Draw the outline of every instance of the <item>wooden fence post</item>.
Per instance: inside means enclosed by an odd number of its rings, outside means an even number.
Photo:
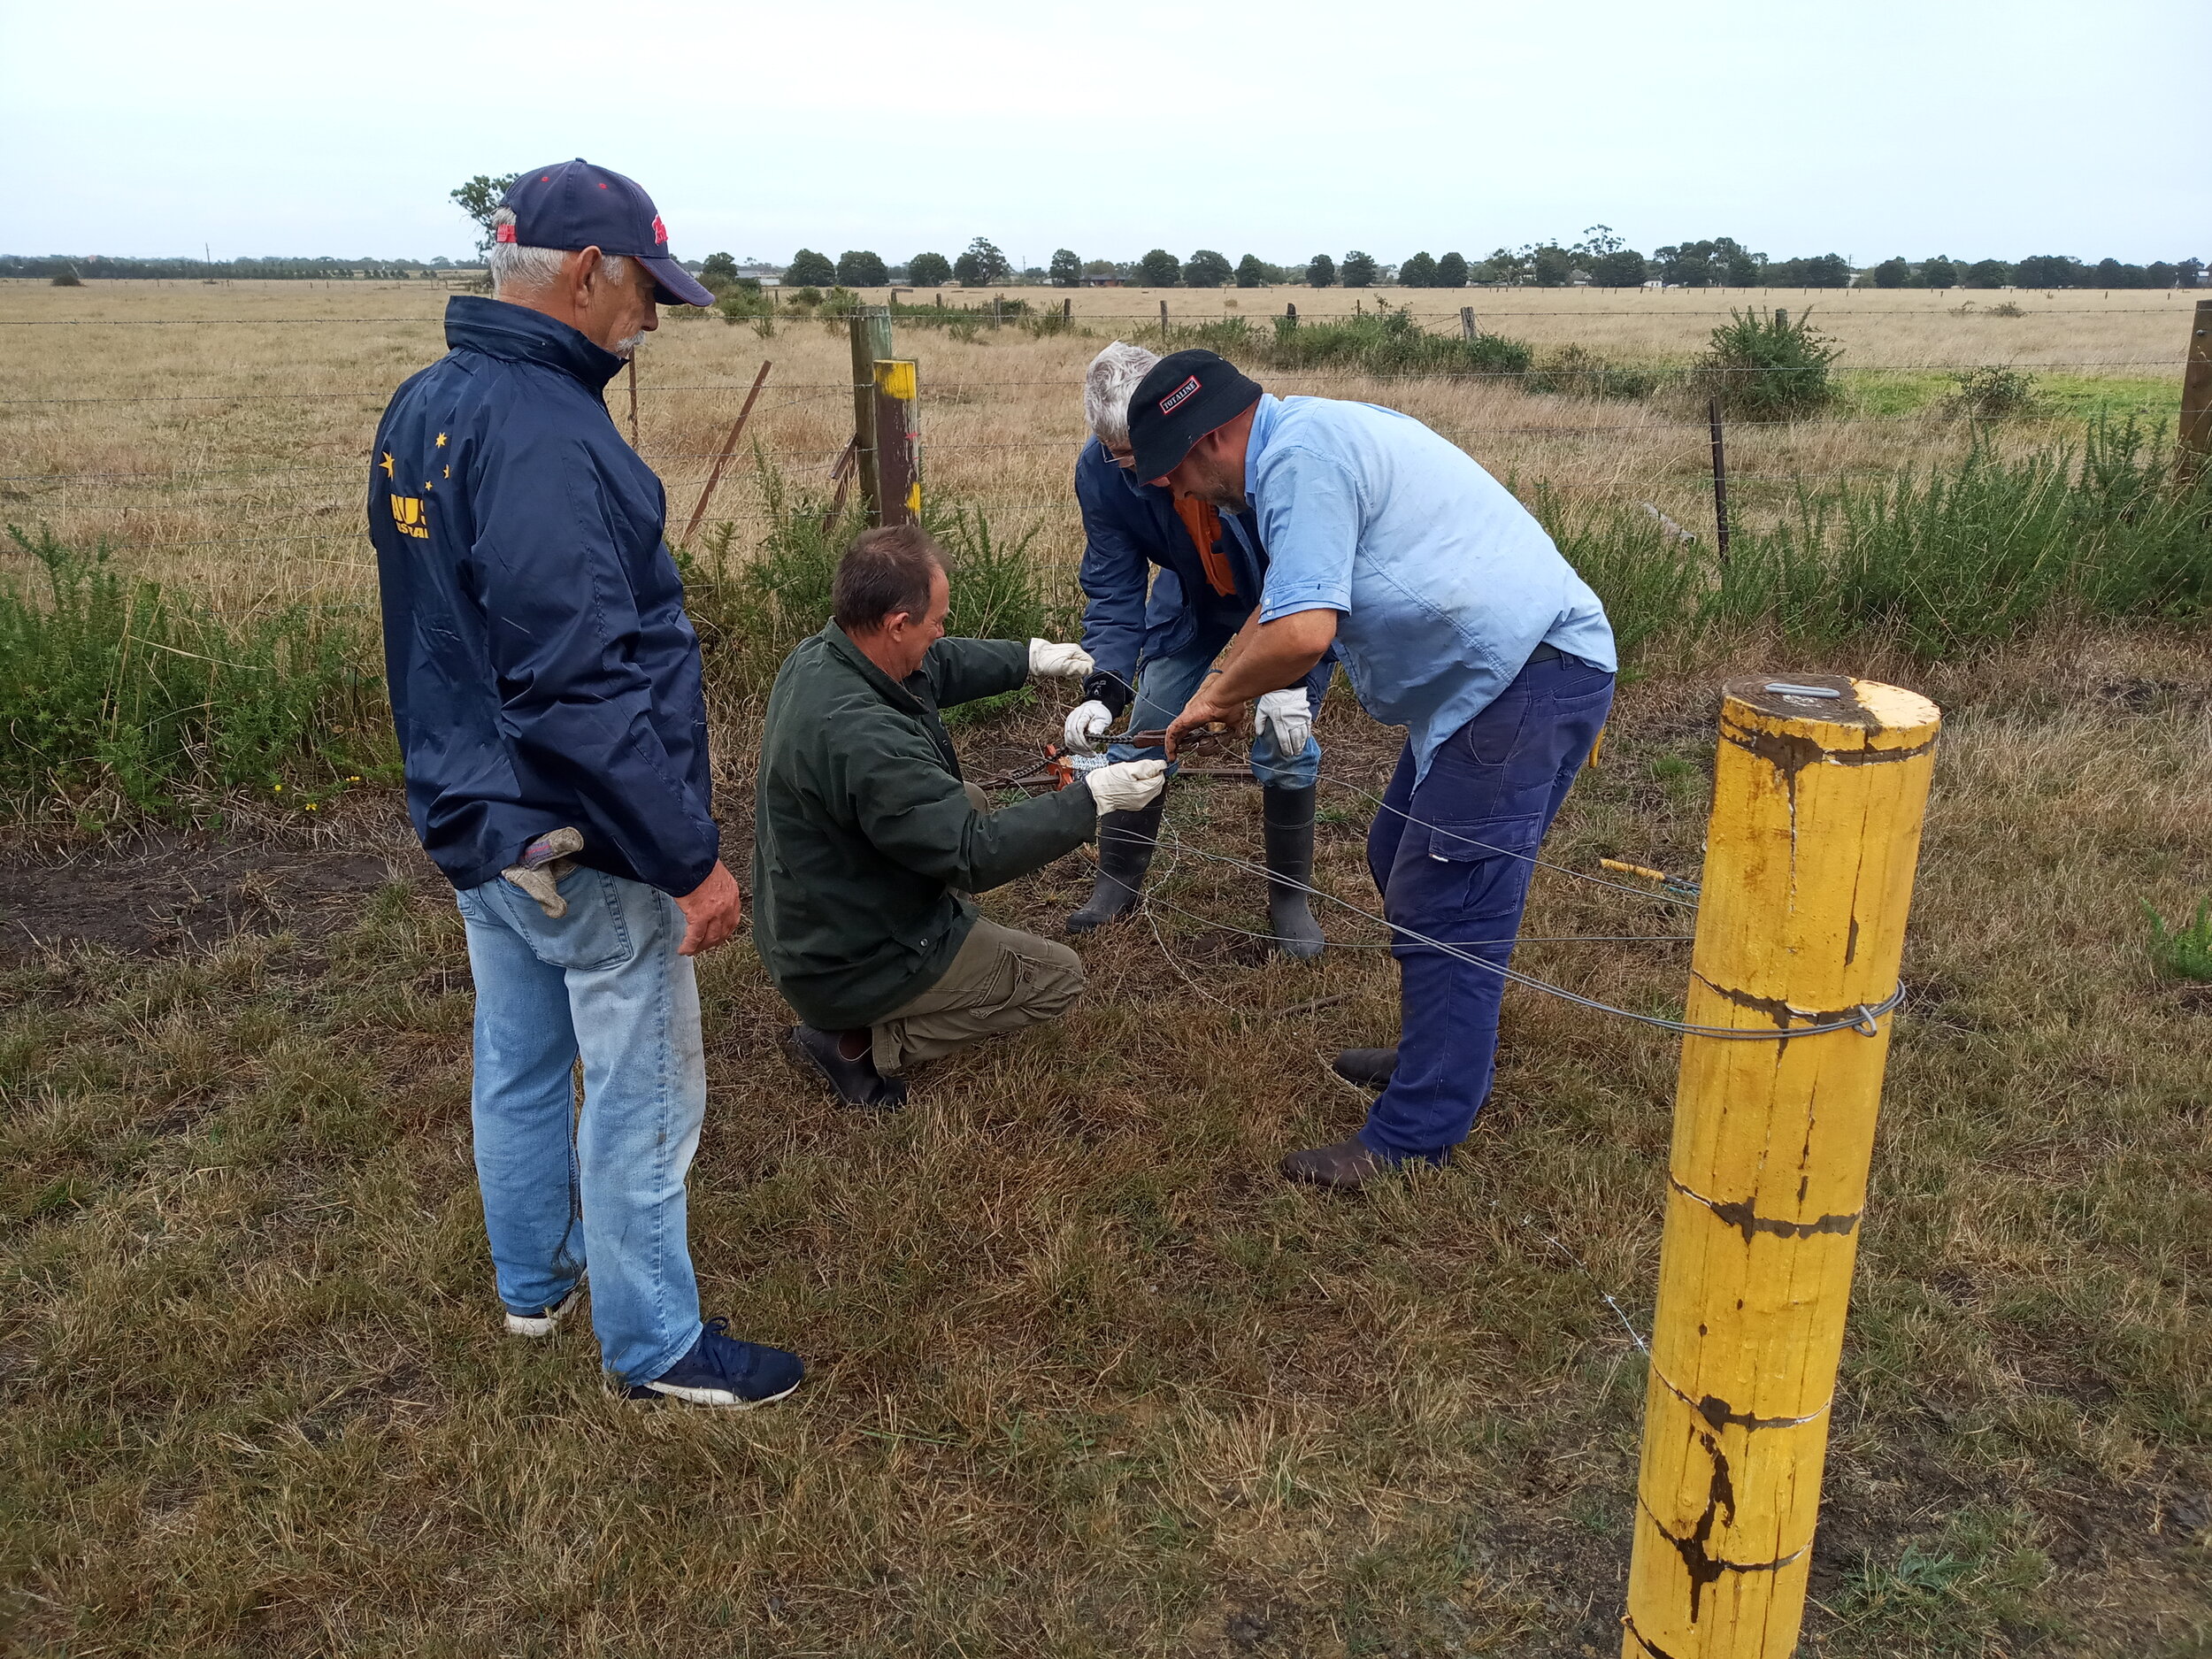
[[[871,528],[883,523],[874,425],[876,404],[874,363],[893,357],[892,323],[887,307],[862,307],[850,319],[851,369],[854,391],[856,460]]]
[[[764,361],[729,434],[718,455],[685,531],[684,541],[688,543],[698,529],[727,464],[733,455],[747,422],[772,368],[771,363]]]
[[[639,430],[638,393],[635,357],[632,355],[627,361],[626,370],[628,399],[628,421],[631,441],[634,451],[640,448]]]
[[[1709,399],[1711,461],[1716,520],[1716,541],[1718,562],[1724,567],[1730,557],[1730,530],[1727,511],[1724,430],[1719,402],[1717,396]]]
[[[1888,1022],[1870,1014],[1894,995],[1940,717],[1934,704],[1906,689],[1836,675],[1791,682],[1749,677],[1726,684],[1686,1021],[1773,1034],[1761,1041],[1685,1036],[1676,1108],[1623,1646],[1624,1659],[1756,1659],[1793,1652],[1802,1614],[1832,1400],[1888,1041]],[[1789,1032],[1856,1015],[1865,1025],[1807,1036]]]
[[[1072,321],[1072,300],[1071,296],[1064,297],[1063,307],[1063,316],[1064,321]]]
[[[875,407],[874,425],[878,457],[877,478],[882,505],[877,522],[887,526],[916,523],[920,517],[921,495],[918,449],[917,364],[912,360],[883,359],[872,365]]]
[[[2212,457],[2212,299],[2200,299],[2195,303],[2183,385],[2176,464],[2177,482],[2184,488],[2193,486]]]
[[[1460,307],[1459,316],[1463,338],[1471,341],[1479,337],[1474,309],[1471,306]]]
[[[1168,302],[1164,298],[1159,303],[1159,324],[1164,336],[1170,326]]]

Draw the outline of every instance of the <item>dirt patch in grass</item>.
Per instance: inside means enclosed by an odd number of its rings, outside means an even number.
[[[359,816],[361,828],[377,844],[351,848],[296,837],[218,839],[201,833],[158,832],[62,852],[19,849],[0,853],[0,962],[26,960],[44,951],[87,947],[134,954],[205,950],[241,934],[288,933],[318,938],[356,924],[365,900],[390,881],[434,879],[436,872],[411,838],[397,833],[388,814]]]

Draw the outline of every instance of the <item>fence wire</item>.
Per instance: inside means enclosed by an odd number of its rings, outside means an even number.
[[[284,530],[284,522],[350,509],[367,494],[368,434],[321,441],[351,450],[326,459],[141,468],[17,469],[0,474],[0,495],[88,526],[104,526],[104,544],[146,551],[365,542],[365,528]],[[1551,381],[1538,396],[1581,402],[1556,420],[1458,419],[1425,407],[1425,421],[1509,476],[1527,465],[1528,450],[1558,444],[1579,468],[1607,445],[1643,445],[1606,471],[1598,491],[1640,503],[1676,526],[1646,495],[1655,491],[1677,515],[1701,514],[1711,467],[1709,419],[1603,396],[1603,378],[1621,369],[1539,368]],[[1080,424],[1079,373],[930,380],[924,371],[920,453],[989,511],[1077,518],[1072,493],[1033,500],[1045,477],[1008,489],[1004,477],[970,482],[991,457],[1074,457],[1089,435]],[[674,495],[703,488],[709,464],[726,461],[726,487],[749,474],[756,457],[772,467],[811,468],[840,458],[845,447],[778,442],[778,415],[833,408],[872,383],[835,378],[773,382],[739,452],[725,458],[718,438],[729,403],[752,389],[753,362],[733,379],[678,373],[664,381],[640,378],[634,388],[645,419],[661,441],[640,446]],[[1884,459],[1846,465],[1819,452],[1860,431],[1916,444],[1935,419],[1925,410],[1813,418],[1728,417],[1724,434],[1742,449],[1728,476],[1768,503],[1777,490],[1824,488],[1895,471]],[[354,401],[380,412],[395,390],[389,384],[336,389],[236,389],[0,399],[0,409],[180,408],[195,422],[227,405],[311,408]],[[984,403],[995,394],[1043,391],[1065,397],[1068,426],[999,440],[931,434],[947,418],[932,396]],[[1287,393],[1345,386],[1481,390],[1493,384],[1528,384],[1528,371],[1442,369],[1387,372],[1324,365],[1267,373],[1269,385]],[[330,318],[35,319],[0,320],[0,327],[254,327],[265,323],[409,326],[439,322],[437,314]],[[1638,318],[1653,320],[1735,314],[1723,310],[1489,307],[1486,290],[1462,290],[1490,330],[1523,318]],[[2001,365],[2032,373],[2142,370],[2177,375],[2178,357],[2100,355]],[[1847,363],[1832,372],[1845,376],[1957,376],[1992,367],[1983,363]],[[1943,430],[1979,434],[2051,421],[2048,406],[1945,417]],[[2029,315],[2173,318],[2185,313],[2157,302],[2120,308],[2046,307]],[[194,517],[225,509],[252,534],[196,534]],[[743,496],[725,496],[715,518],[753,523],[764,509]],[[1077,321],[1158,326],[1152,313],[1083,312]],[[988,304],[915,311],[992,325]],[[1749,366],[1718,371],[1728,376],[1801,375],[1799,367]],[[608,388],[618,426],[627,431],[621,381]],[[1171,317],[1171,326],[1270,316]],[[1652,372],[1677,385],[1689,371],[1678,366]],[[710,416],[692,398],[714,399],[723,410]],[[1018,329],[1035,316],[1007,314],[1003,324]],[[1449,329],[1458,314],[1417,319]],[[1349,313],[1333,312],[1303,320],[1345,321]],[[685,442],[685,428],[707,439]]]

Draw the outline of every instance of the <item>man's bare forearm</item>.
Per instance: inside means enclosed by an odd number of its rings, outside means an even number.
[[[1256,609],[1233,640],[1223,671],[1207,689],[1215,701],[1225,703],[1241,703],[1299,682],[1317,664],[1333,641],[1337,624],[1336,611],[1325,610],[1297,612],[1269,623],[1260,624]]]

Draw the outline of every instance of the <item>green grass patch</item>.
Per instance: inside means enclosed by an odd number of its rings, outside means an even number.
[[[1852,415],[1890,417],[1913,414],[1942,402],[1957,389],[1950,373],[1939,371],[1883,371],[1842,367],[1836,370],[1834,377],[1846,411]]]
[[[722,522],[677,555],[686,584],[687,608],[700,633],[709,678],[719,693],[764,696],[788,651],[830,620],[833,575],[844,550],[866,525],[857,501],[788,481],[763,452],[755,457],[767,528],[754,549],[738,549],[734,523]],[[951,606],[949,630],[971,638],[1074,638],[1080,627],[1081,595],[1064,572],[1045,570],[1033,549],[1039,525],[1010,537],[995,532],[987,516],[974,506],[956,503],[925,505],[923,525],[946,551],[950,567]],[[962,718],[973,720],[1010,702],[995,698],[970,707]]]
[[[119,815],[187,818],[221,791],[247,789],[315,803],[355,782],[391,773],[393,746],[374,642],[356,618],[300,604],[239,623],[220,618],[204,603],[116,570],[104,549],[86,555],[11,526],[10,534],[44,570],[41,588],[0,585],[0,806],[17,818],[67,811],[93,827]]]
[[[2146,427],[2173,421],[2178,405],[2179,384],[2175,377],[2108,377],[2042,371],[2031,366],[2012,371],[2029,376],[2034,403],[2032,411],[2006,411],[2047,416],[2055,420],[2084,424],[2101,421],[2117,426],[2132,420]],[[1880,417],[1909,415],[1951,404],[1960,394],[1959,371],[1883,371],[1839,367],[1835,373],[1845,408],[1851,414]],[[1972,372],[1982,375],[2003,365]]]
[[[2101,420],[2117,425],[2132,419],[2147,426],[2172,422],[2179,406],[2180,387],[2177,376],[2116,378],[2039,373],[2036,377],[2037,394],[2046,407],[2055,415],[2087,421]]]
[[[1540,490],[1534,504],[1566,554],[1601,595],[1626,649],[1663,634],[1691,636],[1713,629],[1775,628],[1788,639],[1821,645],[1879,638],[1925,657],[1996,643],[2056,616],[2188,619],[2212,611],[2212,480],[2185,494],[2172,489],[2164,432],[2100,420],[2085,429],[2079,442],[2008,455],[1993,441],[1980,441],[1960,460],[1887,478],[1849,480],[1784,497],[1766,522],[1737,526],[1729,565],[1721,567],[1708,542],[1669,534],[1649,511],[1629,505],[1567,510]]]
[[[2212,982],[2212,898],[2198,902],[2193,919],[2170,927],[2160,912],[2145,904],[2151,926],[2150,956],[2158,971],[2169,976],[2200,982]]]

